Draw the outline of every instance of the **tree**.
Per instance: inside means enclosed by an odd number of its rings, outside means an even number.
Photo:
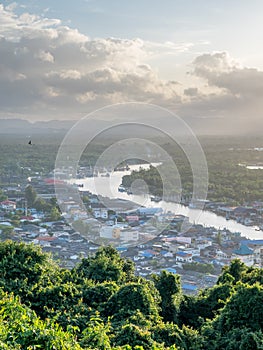
[[[109,323],[105,325],[100,317],[98,313],[96,313],[96,315],[92,317],[88,323],[87,327],[85,329],[82,333],[82,335],[80,343],[83,347],[90,349],[107,350],[111,350],[110,340],[109,335],[110,329],[110,325]]]
[[[105,304],[110,298],[115,293],[116,293],[119,288],[117,284],[114,282],[102,282],[104,283],[100,283],[89,285],[91,284],[86,284],[84,285],[82,290],[83,298],[83,302],[87,305],[93,308],[99,309],[99,311],[103,310],[104,306],[105,308]]]
[[[28,245],[24,243],[19,243],[10,241],[0,242],[0,286],[6,291],[15,293],[23,298],[23,302],[29,296],[37,284],[46,285],[44,284],[56,281],[57,277],[58,267],[50,258],[49,254],[42,253],[41,248],[32,244]]]
[[[33,311],[21,304],[19,298],[12,295],[11,296],[1,293],[0,304],[0,343],[1,349],[15,350],[22,349],[53,349],[62,350],[69,349],[80,350],[82,349],[75,339],[74,335],[67,332],[62,331],[61,327],[52,320],[41,321]]]
[[[180,325],[185,325],[199,329],[207,319],[214,319],[215,317],[225,305],[227,301],[234,289],[231,283],[226,283],[224,284],[220,284],[210,288],[200,291],[199,295],[195,296],[184,296],[181,303],[180,308],[179,317],[178,315]]]
[[[101,247],[96,253],[95,257],[90,257],[86,259],[83,259],[81,263],[77,266],[76,271],[79,276],[91,279],[97,282],[114,281],[118,283],[128,281],[133,279],[134,275],[134,264],[130,260],[122,259],[116,249],[111,246],[107,246],[105,247]]]
[[[262,316],[263,312],[263,286],[256,284],[251,286],[242,284],[239,284],[235,293],[233,293],[230,299],[226,304],[219,317],[215,323],[216,328],[223,334],[228,331],[234,328],[240,328],[245,327],[250,329],[253,331],[258,331],[263,329],[263,320]]]
[[[171,323],[166,323],[160,322],[154,326],[151,330],[152,334],[152,338],[159,343],[164,343],[165,346],[169,347],[175,344],[179,349],[196,350],[203,349],[202,345],[203,343],[203,337],[199,334],[197,330],[194,330],[185,326],[179,329],[178,325]]]
[[[238,259],[235,259],[231,261],[230,266],[226,266],[223,268],[223,272],[218,279],[217,283],[224,283],[228,281],[229,279],[229,275],[230,275],[234,278],[233,283],[235,284],[239,281],[240,281],[243,275],[244,274],[245,274],[248,269],[246,265]]]
[[[7,200],[9,198],[2,192],[4,191],[0,190],[0,202]]]
[[[37,197],[37,194],[34,188],[30,185],[28,185],[27,187],[26,185],[25,192],[25,198],[29,207],[33,207],[33,205]]]
[[[166,271],[162,271],[160,275],[153,275],[153,279],[155,286],[159,292],[161,297],[161,304],[160,302],[161,310],[161,315],[165,321],[172,322],[177,322],[177,315],[182,297],[181,284],[180,280],[180,276]]]
[[[60,219],[61,218],[61,214],[57,207],[52,207],[50,213],[50,217],[51,221],[56,221]]]
[[[49,210],[50,210],[50,204],[46,202],[43,198],[37,197],[34,202],[34,207],[37,211],[41,211],[45,212]]]
[[[113,316],[115,321],[125,320],[140,311],[146,319],[152,319],[157,320],[158,316],[160,297],[158,292],[154,286],[152,282],[141,280],[137,282],[131,282],[127,283],[118,290],[109,300],[105,306],[105,316]]]
[[[154,342],[152,338],[151,339],[151,334],[149,330],[145,329],[142,328],[136,325],[130,323],[126,323],[128,324],[123,325],[115,337],[114,341],[116,345],[122,346],[127,344],[128,345],[132,347],[132,349],[136,349],[136,347],[141,347],[140,349],[146,350],[150,350],[154,349]]]

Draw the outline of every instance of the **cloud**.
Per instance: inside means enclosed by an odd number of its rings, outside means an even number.
[[[197,96],[198,94],[198,88],[194,87],[195,88],[191,87],[193,88],[188,88],[184,90],[184,95],[189,96]]]
[[[149,55],[144,42],[139,39],[132,39],[104,38],[92,40],[78,31],[62,25],[60,21],[25,13],[19,16],[13,12],[14,7],[5,8],[0,4],[0,55],[1,59],[0,68],[0,100],[2,108],[2,115],[11,110],[15,113],[39,114],[43,117],[58,118],[59,114],[65,118],[67,114],[72,118],[75,112],[86,112],[110,103],[136,100],[160,104],[180,102],[175,82],[163,81],[152,68],[144,62]],[[57,115],[49,115],[55,111]]]
[[[193,63],[193,70],[191,74],[201,79],[204,82],[197,88],[190,88],[183,90],[187,98],[181,108],[181,113],[188,116],[196,116],[200,118],[207,117],[225,119],[221,121],[221,131],[224,127],[225,131],[241,130],[245,132],[251,129],[257,130],[262,129],[263,121],[262,108],[263,110],[263,102],[262,98],[263,90],[263,72],[257,69],[242,66],[238,61],[234,59],[226,52],[216,52],[203,54],[196,57]]]
[[[234,96],[242,98],[249,98],[253,99],[263,95],[263,72],[257,69],[244,67],[230,57],[228,53],[224,52],[218,52],[220,53],[206,54],[202,55],[196,58],[194,62],[194,74],[206,80],[211,87],[216,87]]]
[[[45,12],[41,17],[27,12],[20,15],[16,14],[16,5],[5,7],[0,4],[0,102],[1,106],[0,117],[19,116],[30,119],[78,118],[96,109],[109,104],[122,102],[135,101],[152,103],[166,107],[186,118],[193,117],[199,120],[226,120],[225,128],[234,127],[241,121],[245,131],[248,121],[259,129],[262,124],[263,101],[261,97],[263,92],[263,72],[257,69],[244,67],[226,52],[199,54],[192,63],[192,72],[188,75],[189,87],[174,80],[163,80],[150,63],[157,57],[165,63],[168,56],[172,58],[185,53],[187,58],[192,57],[189,52],[195,46],[206,45],[206,42],[190,43],[155,43],[138,39],[103,38],[91,39],[78,31],[62,24],[59,19],[47,18]]]

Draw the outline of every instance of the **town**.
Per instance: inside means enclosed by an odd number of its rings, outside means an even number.
[[[49,252],[63,267],[72,268],[84,258],[95,253],[100,245],[114,245],[122,256],[134,261],[137,275],[146,277],[152,274],[158,274],[163,270],[181,275],[182,287],[185,293],[196,293],[199,289],[214,285],[223,266],[228,265],[230,261],[237,258],[249,266],[263,267],[263,240],[252,240],[242,236],[240,232],[231,232],[226,229],[218,229],[197,224],[190,223],[188,217],[171,212],[164,212],[159,206],[149,208],[136,206],[132,209],[124,210],[126,205],[130,208],[134,203],[118,198],[112,199],[102,198],[98,195],[86,190],[82,185],[73,184],[63,180],[55,179],[53,170],[47,178],[35,173],[26,183],[2,187],[0,207],[0,237],[2,241],[7,239],[40,245],[45,252]],[[247,225],[256,224],[258,229],[262,228],[262,222],[263,202],[253,202],[246,206],[232,208],[224,203],[215,203],[207,201],[206,205],[207,209]]]

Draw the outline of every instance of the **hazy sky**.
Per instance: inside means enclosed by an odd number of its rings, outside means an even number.
[[[25,118],[30,120],[51,119],[77,119],[97,108],[114,103],[130,101],[148,102],[166,107],[190,121],[227,126],[232,129],[259,130],[263,125],[262,109],[263,105],[263,0],[162,0],[79,0],[69,1],[55,0],[35,1],[0,1],[0,118]]]

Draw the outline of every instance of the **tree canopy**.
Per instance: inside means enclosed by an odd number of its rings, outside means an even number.
[[[32,349],[117,350],[214,350],[263,349],[262,317],[263,309],[263,298],[262,269],[247,267],[237,259],[224,268],[215,286],[206,289],[192,296],[182,294],[180,276],[164,271],[159,275],[153,275],[148,280],[135,276],[133,263],[121,257],[113,247],[101,247],[94,255],[84,260],[72,270],[64,269],[55,264],[49,255],[42,252],[39,247],[10,241],[0,243],[0,348],[4,350]]]

